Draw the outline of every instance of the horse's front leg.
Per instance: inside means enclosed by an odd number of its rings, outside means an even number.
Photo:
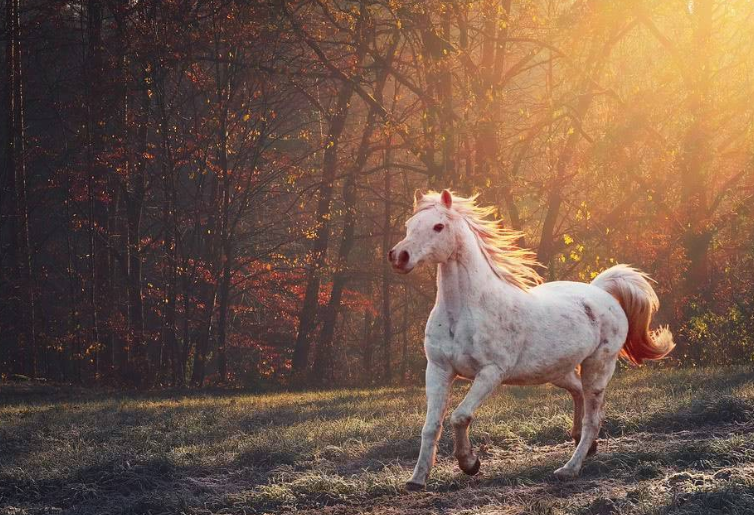
[[[495,365],[490,365],[483,368],[478,372],[470,389],[465,398],[454,411],[451,416],[451,423],[454,429],[454,455],[458,460],[459,466],[466,474],[474,475],[479,471],[480,463],[478,457],[474,455],[468,435],[468,430],[474,413],[481,404],[501,383],[503,379],[503,371]]]
[[[448,370],[428,360],[426,372],[426,388],[427,408],[426,419],[422,431],[420,453],[412,477],[406,484],[407,490],[420,490],[424,488],[431,469],[435,461],[437,445],[442,429],[442,424],[447,408],[449,394],[455,375],[452,370]]]

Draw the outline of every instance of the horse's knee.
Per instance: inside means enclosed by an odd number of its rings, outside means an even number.
[[[472,417],[471,415],[464,413],[453,412],[450,418],[450,422],[453,427],[457,429],[459,428],[462,429],[467,427],[471,424]]]
[[[584,397],[590,401],[597,400],[601,401],[604,398],[605,388],[591,387],[586,389],[583,393]]]
[[[437,437],[442,429],[442,424],[438,422],[433,422],[431,423],[425,423],[422,429],[422,438],[433,439]]]

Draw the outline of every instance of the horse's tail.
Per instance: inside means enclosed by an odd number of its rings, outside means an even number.
[[[663,358],[671,352],[675,346],[672,334],[667,327],[660,327],[652,332],[649,328],[650,321],[659,308],[659,300],[649,281],[651,280],[647,275],[627,265],[619,264],[602,272],[593,280],[592,284],[606,291],[618,300],[627,317],[629,325],[627,338],[620,355],[635,364],[640,364],[646,359],[655,360]]]

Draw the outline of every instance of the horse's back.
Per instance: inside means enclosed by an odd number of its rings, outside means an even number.
[[[577,315],[591,326],[609,325],[613,332],[621,333],[627,331],[627,319],[624,312],[619,303],[610,293],[592,284],[568,281],[556,281],[542,284],[529,291],[538,302],[544,312],[559,315],[562,319]]]
[[[610,355],[617,354],[622,346],[627,333],[628,323],[625,315],[617,300],[604,290],[586,283],[563,281],[544,283],[530,290],[536,310],[531,319],[531,334],[519,364],[525,370],[530,373],[539,370],[558,369],[563,375],[596,351],[599,346],[605,347]]]
[[[529,291],[543,305],[564,308],[573,307],[583,310],[587,307],[593,311],[606,311],[616,314],[619,318],[624,315],[617,300],[605,290],[588,283],[568,281],[554,281],[539,285]]]

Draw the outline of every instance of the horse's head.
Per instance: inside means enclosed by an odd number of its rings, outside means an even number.
[[[406,274],[419,264],[427,262],[433,264],[446,262],[454,252],[456,247],[455,226],[462,219],[452,210],[453,196],[448,190],[443,190],[437,201],[421,194],[417,195],[414,214],[406,223],[407,230],[406,237],[389,251],[388,258],[396,272]]]

